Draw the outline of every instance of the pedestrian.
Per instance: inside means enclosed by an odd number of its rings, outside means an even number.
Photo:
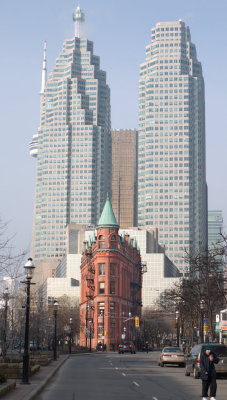
[[[200,361],[201,374],[202,384],[202,399],[204,400],[208,400],[208,390],[210,387],[210,400],[217,400],[215,399],[217,387],[216,380],[216,373],[214,364],[217,364],[219,361],[218,357],[211,350],[211,345],[207,344],[209,345],[206,345],[205,350],[201,352]]]

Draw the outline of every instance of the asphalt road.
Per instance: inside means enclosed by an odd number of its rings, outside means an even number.
[[[119,355],[118,353],[97,353],[89,355],[72,355],[66,362],[42,393],[37,398],[37,400],[122,400],[141,400],[145,399],[154,400],[189,400],[201,398],[201,381],[184,375],[184,369],[177,366],[166,366],[162,368],[157,365],[159,353],[153,352],[148,354],[144,353],[138,353],[134,355],[128,354]],[[217,400],[227,400],[227,379],[217,379],[218,387]]]

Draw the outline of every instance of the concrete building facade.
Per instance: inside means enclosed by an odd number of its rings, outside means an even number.
[[[139,93],[138,165],[138,226],[145,226],[150,225],[158,228],[160,243],[165,245],[166,253],[169,258],[178,268],[182,274],[187,276],[188,266],[184,260],[184,249],[192,253],[207,246],[207,199],[205,145],[205,112],[204,83],[201,64],[197,58],[195,45],[191,41],[189,28],[181,20],[173,22],[160,22],[151,30],[151,42],[146,48],[146,60],[140,66]]]
[[[143,228],[128,228],[119,231],[121,235],[127,234],[134,238],[136,241],[140,250],[141,259],[146,271],[143,276],[142,295],[142,301],[143,309],[148,308],[158,309],[160,305],[160,301],[163,297],[165,291],[171,288],[175,283],[179,281],[181,274],[177,268],[165,254],[165,248],[159,245],[158,230],[148,226]]]
[[[138,167],[138,132],[135,130],[126,129],[128,130],[118,129],[111,131],[112,141],[112,199],[111,199],[113,210],[120,228],[123,228],[133,226],[137,226],[137,195],[138,173],[137,171]]]

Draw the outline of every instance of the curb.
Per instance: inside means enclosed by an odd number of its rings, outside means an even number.
[[[15,389],[16,385],[16,381],[7,382],[1,385],[0,390],[0,397],[4,396],[6,394],[12,390]]]
[[[68,361],[69,356],[68,356],[60,362],[49,374],[46,378],[39,386],[32,390],[32,391],[29,395],[25,396],[23,400],[31,400],[35,399],[37,395],[41,392],[51,379],[65,362],[67,359]]]

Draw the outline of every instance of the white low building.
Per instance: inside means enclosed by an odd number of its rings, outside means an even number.
[[[180,276],[179,270],[173,264],[165,254],[165,250],[158,242],[158,230],[151,227],[141,228],[134,227],[126,229],[119,229],[119,235],[129,234],[131,238],[135,238],[141,253],[142,262],[147,269],[143,276],[142,297],[142,302],[144,307],[157,307],[158,302],[165,290],[170,288],[175,282],[179,280]],[[66,254],[53,273],[53,277],[48,277],[40,287],[39,292],[43,299],[50,300],[66,295],[72,298],[80,299],[80,271],[81,257],[83,242],[92,239],[95,229],[86,230],[86,226],[76,225],[69,225],[67,228],[67,245]]]

